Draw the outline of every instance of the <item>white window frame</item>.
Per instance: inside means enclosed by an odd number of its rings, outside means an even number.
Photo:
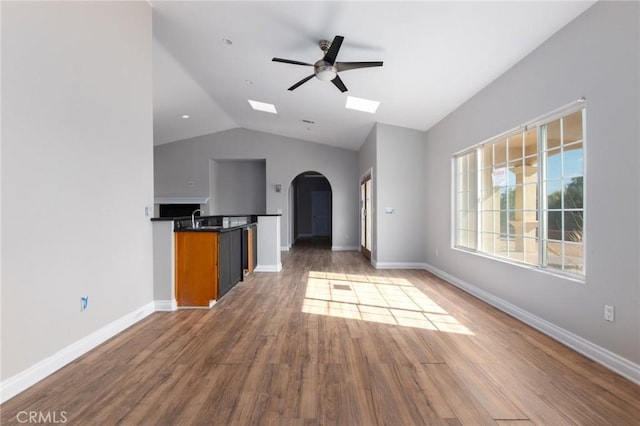
[[[564,252],[565,237],[563,232],[561,242],[563,246],[562,263],[561,269],[547,264],[545,245],[548,241],[548,226],[546,217],[548,197],[546,190],[546,169],[544,143],[547,134],[541,129],[556,120],[573,114],[582,110],[582,156],[583,160],[582,179],[582,202],[582,227],[586,230],[587,210],[587,182],[586,157],[587,153],[586,142],[587,138],[586,129],[586,102],[583,98],[534,119],[520,126],[511,129],[454,154],[452,158],[452,189],[451,210],[452,214],[451,243],[452,248],[513,264],[539,270],[580,282],[584,282],[587,274],[586,254],[587,250],[587,235],[583,233],[582,246],[582,269],[580,273],[568,272],[564,266],[565,257]],[[538,228],[538,233],[535,238],[538,245],[538,255],[537,264],[521,262],[508,257],[499,256],[482,250],[482,241],[479,236],[483,231],[481,201],[482,180],[481,175],[482,148],[486,145],[491,144],[519,132],[523,133],[536,127],[537,137],[537,160],[538,167],[537,178],[538,204],[537,208]],[[459,217],[458,202],[458,179],[457,159],[475,151],[476,163],[476,217],[475,242],[466,246],[458,244]],[[564,219],[565,206],[561,205],[561,214]],[[562,180],[566,178],[563,170],[561,176]],[[559,145],[564,149],[564,143]]]

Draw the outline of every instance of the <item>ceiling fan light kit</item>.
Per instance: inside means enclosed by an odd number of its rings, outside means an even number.
[[[272,61],[304,66],[314,66],[314,73],[304,78],[287,89],[291,91],[308,81],[315,76],[317,78],[322,81],[331,81],[342,93],[348,90],[338,75],[339,72],[344,71],[361,68],[374,67],[383,66],[383,61],[367,62],[335,62],[344,37],[340,36],[335,36],[333,42],[326,40],[322,40],[318,43],[320,48],[324,53],[324,57],[313,64],[292,60],[273,57]]]
[[[331,81],[336,77],[338,72],[336,67],[321,60],[317,62],[314,66],[315,77],[322,81]]]

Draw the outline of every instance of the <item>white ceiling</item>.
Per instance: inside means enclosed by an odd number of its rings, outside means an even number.
[[[351,149],[358,149],[376,122],[422,130],[428,129],[520,60],[591,5],[594,1],[411,2],[259,1],[170,1],[150,0],[153,7],[154,141],[158,144],[240,127]],[[313,79],[293,91],[286,89],[312,72],[313,68],[273,62],[272,58],[277,57],[312,63],[324,56],[317,43],[322,39],[332,40],[336,34],[345,37],[337,59],[342,62],[383,60],[384,67],[344,71],[339,74],[349,91],[343,94],[331,83]],[[380,106],[375,114],[344,109],[347,95],[380,101]],[[248,99],[275,104],[278,115],[251,110]],[[234,42],[229,46],[222,41],[226,38]],[[315,124],[306,124],[301,120],[313,120]]]

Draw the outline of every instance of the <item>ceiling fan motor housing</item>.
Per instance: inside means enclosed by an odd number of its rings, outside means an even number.
[[[336,67],[330,63],[325,61],[321,59],[314,64],[314,71],[315,75],[319,80],[326,81],[330,81],[334,79],[337,75],[338,71]]]

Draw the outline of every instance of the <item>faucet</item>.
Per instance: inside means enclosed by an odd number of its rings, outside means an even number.
[[[191,217],[192,228],[196,228],[199,226],[196,226],[195,215],[198,211],[199,212],[202,214],[204,212],[200,209],[197,209],[193,211]]]

